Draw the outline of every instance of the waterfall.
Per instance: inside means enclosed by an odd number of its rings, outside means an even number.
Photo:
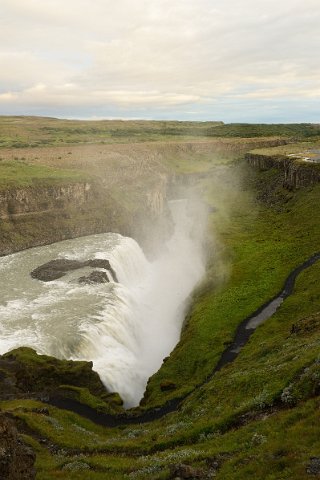
[[[112,233],[95,235],[61,242],[48,246],[35,248],[0,259],[0,285],[1,289],[0,308],[0,354],[22,345],[33,347],[39,353],[77,360],[91,360],[105,385],[111,391],[118,391],[124,400],[126,408],[137,405],[143,395],[148,378],[161,367],[162,359],[170,353],[178,341],[189,295],[204,273],[201,223],[187,200],[178,200],[170,203],[175,225],[174,234],[153,262],[148,261],[139,246],[133,239]],[[46,283],[31,278],[30,273],[34,268],[56,258],[86,260],[96,258],[108,259],[117,276],[119,283],[114,282],[90,285],[79,284],[78,279],[88,268],[72,271],[60,279]]]

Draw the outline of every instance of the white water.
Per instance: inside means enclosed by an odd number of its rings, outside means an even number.
[[[143,395],[148,378],[159,369],[164,357],[170,353],[178,341],[189,295],[204,273],[202,249],[202,226],[197,213],[191,211],[190,204],[185,200],[178,200],[170,203],[175,223],[175,232],[161,253],[154,262],[148,262],[138,244],[132,239],[113,233],[89,236],[23,251],[0,259],[0,354],[22,345],[35,348],[38,353],[53,355],[60,358],[92,360],[94,367],[109,390],[119,392],[128,407],[137,405]],[[56,281],[45,283],[30,277],[30,272],[36,267],[56,258],[86,260],[94,258],[104,258],[109,260],[118,277],[119,283],[85,285],[77,283],[79,277],[93,270],[89,268],[76,270]]]

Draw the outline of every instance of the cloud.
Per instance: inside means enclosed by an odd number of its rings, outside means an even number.
[[[29,105],[53,105],[57,106],[61,105],[70,106],[97,106],[105,103],[115,106],[128,107],[132,106],[136,107],[149,105],[161,107],[166,106],[174,106],[188,104],[199,101],[199,97],[195,96],[176,93],[169,94],[156,91],[97,90],[92,90],[88,92],[82,88],[72,83],[55,86],[48,86],[42,83],[38,83],[22,91],[9,92],[0,94],[0,102],[11,102],[16,104]]]
[[[70,112],[91,107],[108,112],[112,108],[126,109],[126,115],[135,116],[137,110],[147,107],[154,117],[164,111],[173,113],[178,106],[190,106],[184,111],[208,111],[214,104],[228,100],[228,108],[239,109],[241,99],[249,99],[257,105],[267,98],[276,103],[280,97],[303,102],[305,98],[318,98],[320,68],[316,56],[320,43],[319,25],[320,11],[318,0],[305,0],[304,4],[296,0],[263,0],[259,2],[252,0],[178,0],[174,2],[167,0],[119,0],[115,3],[108,0],[71,0],[67,2],[60,0],[2,0],[2,14],[0,22],[0,109],[5,106],[7,114],[12,103],[15,112],[19,106],[25,110],[35,106],[50,114],[52,107],[70,107]]]

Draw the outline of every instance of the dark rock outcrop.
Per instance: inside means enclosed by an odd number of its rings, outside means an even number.
[[[311,457],[310,460],[310,462],[306,469],[306,473],[310,475],[319,476],[320,474],[320,457]]]
[[[87,276],[83,276],[79,278],[79,283],[84,284],[89,284],[102,283],[108,283],[109,281],[108,277],[106,273],[102,271],[93,271]]]
[[[173,382],[169,380],[167,380],[160,383],[160,387],[161,391],[168,391],[176,389],[176,384]]]
[[[39,395],[43,397],[50,394],[58,389],[60,385],[69,385],[79,387],[87,388],[91,394],[100,396],[107,393],[106,389],[102,383],[98,374],[92,370],[93,365],[92,362],[81,361],[61,360],[45,355],[38,355],[33,349],[26,347],[21,347],[0,356],[0,399],[16,398],[20,396],[26,396]]]
[[[38,267],[31,272],[31,277],[42,281],[46,282],[58,279],[64,276],[67,272],[75,270],[86,267],[101,268],[110,272],[114,281],[118,281],[117,277],[115,272],[111,266],[109,261],[105,259],[94,259],[86,261],[82,261],[65,259],[56,259]],[[94,275],[88,283],[102,283],[102,281],[97,280],[98,276]],[[108,281],[106,273],[104,278]],[[104,277],[100,276],[100,280]],[[97,273],[96,271],[91,273]],[[80,277],[83,278],[88,278],[86,277]]]
[[[0,400],[11,400],[21,398],[28,398],[35,399],[45,402],[54,400],[60,408],[64,408],[65,401],[74,400],[77,405],[85,409],[89,406],[93,411],[108,414],[123,414],[123,402],[118,393],[108,391],[101,381],[99,375],[92,370],[93,362],[65,360],[61,360],[45,355],[38,355],[33,349],[26,347],[21,347],[0,356]],[[42,415],[48,415],[49,411],[45,406],[31,410]],[[2,479],[0,467],[0,480]]]
[[[33,480],[36,474],[34,466],[36,457],[32,448],[25,444],[19,435],[13,421],[2,414],[0,414],[0,480]]]
[[[181,464],[179,465],[175,465],[171,466],[170,471],[171,475],[170,478],[175,479],[188,479],[192,480],[197,479],[207,479],[208,477],[207,473],[204,469],[200,468],[196,468],[189,465]]]
[[[290,333],[293,334],[300,335],[304,335],[320,329],[320,312],[318,312],[305,318],[303,318],[299,320],[294,324],[292,324]]]

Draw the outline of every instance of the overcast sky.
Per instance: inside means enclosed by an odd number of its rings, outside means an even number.
[[[0,0],[0,114],[31,114],[73,118],[131,118],[199,120],[222,120],[228,122],[320,122],[320,0],[81,0]]]

